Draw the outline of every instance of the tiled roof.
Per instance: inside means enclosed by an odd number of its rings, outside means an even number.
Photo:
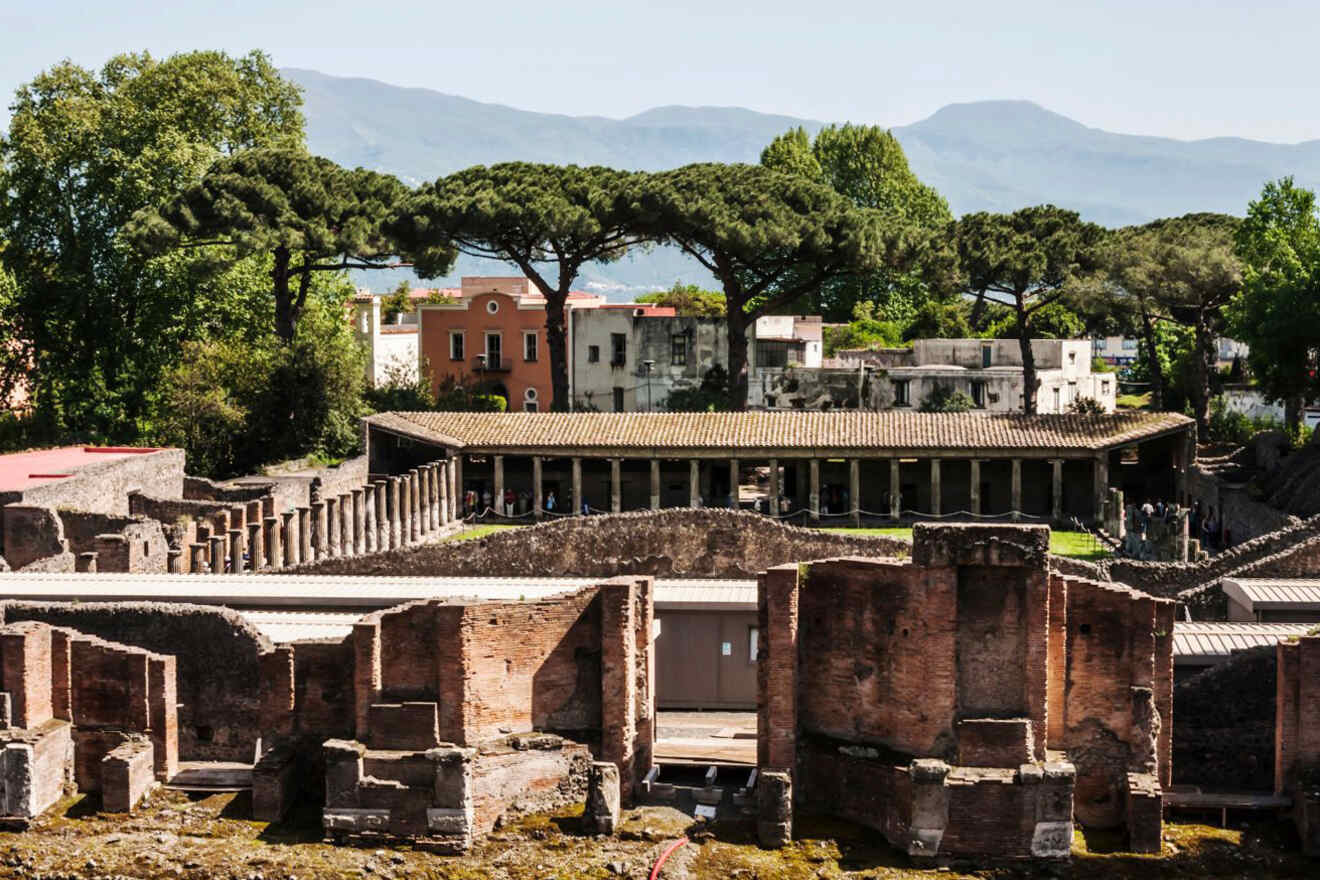
[[[904,411],[827,412],[655,413],[517,413],[387,412],[368,417],[369,424],[416,439],[472,449],[593,447],[602,449],[655,448],[678,450],[801,449],[1001,450],[1042,449],[1093,451],[1111,448],[1192,425],[1190,418],[1174,413],[1134,412],[1089,415],[941,414]]]

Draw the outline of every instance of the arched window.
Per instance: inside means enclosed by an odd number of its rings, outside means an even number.
[[[534,387],[528,387],[524,393],[524,412],[538,412],[538,392]]]

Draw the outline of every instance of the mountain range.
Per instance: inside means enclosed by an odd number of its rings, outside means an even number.
[[[1320,141],[1283,145],[1231,137],[1189,141],[1112,133],[1090,127],[1027,101],[985,101],[950,105],[914,124],[892,128],[917,175],[943,193],[956,215],[976,211],[1010,211],[1027,205],[1051,203],[1079,211],[1084,218],[1111,227],[1197,211],[1241,214],[1266,181],[1291,174],[1305,187],[1320,186]],[[336,77],[309,70],[287,69],[282,73],[303,88],[309,149],[343,164],[391,172],[412,185],[471,165],[513,160],[603,165],[636,170],[659,170],[697,161],[757,162],[762,148],[779,133],[799,125],[814,133],[823,122],[726,107],[658,107],[624,119],[538,113],[418,88],[405,88],[367,79]],[[712,283],[700,266],[671,249],[662,248],[584,270],[583,286],[602,290],[617,299],[675,282]],[[508,267],[464,259],[453,275],[508,273]],[[383,278],[363,278],[362,283],[381,290]]]

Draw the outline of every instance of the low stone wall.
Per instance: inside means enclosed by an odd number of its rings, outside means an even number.
[[[177,658],[179,753],[181,760],[253,761],[259,729],[260,689],[258,654],[272,649],[269,641],[233,611],[224,608],[162,603],[34,603],[7,601],[0,605],[4,622],[36,620]]]
[[[296,573],[399,575],[578,577],[610,577],[621,574],[738,578],[752,577],[773,565],[839,556],[907,556],[911,546],[902,539],[883,536],[833,533],[788,526],[754,513],[728,510],[678,508],[663,510],[558,519],[544,524],[495,533],[480,539],[439,543],[355,558],[334,558],[297,568]]]
[[[1243,651],[1225,662],[1174,686],[1173,735],[1173,782],[1222,790],[1272,790],[1274,779],[1276,672],[1275,647],[1267,646]]]
[[[70,552],[76,554],[94,552],[98,554],[96,562],[96,571],[113,572],[163,573],[167,571],[169,544],[161,522],[142,516],[121,516],[71,511],[58,511]]]

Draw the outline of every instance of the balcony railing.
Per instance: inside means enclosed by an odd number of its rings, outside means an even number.
[[[481,372],[506,372],[510,370],[511,366],[510,360],[504,359],[497,355],[487,355],[474,358],[472,364],[474,371]]]

